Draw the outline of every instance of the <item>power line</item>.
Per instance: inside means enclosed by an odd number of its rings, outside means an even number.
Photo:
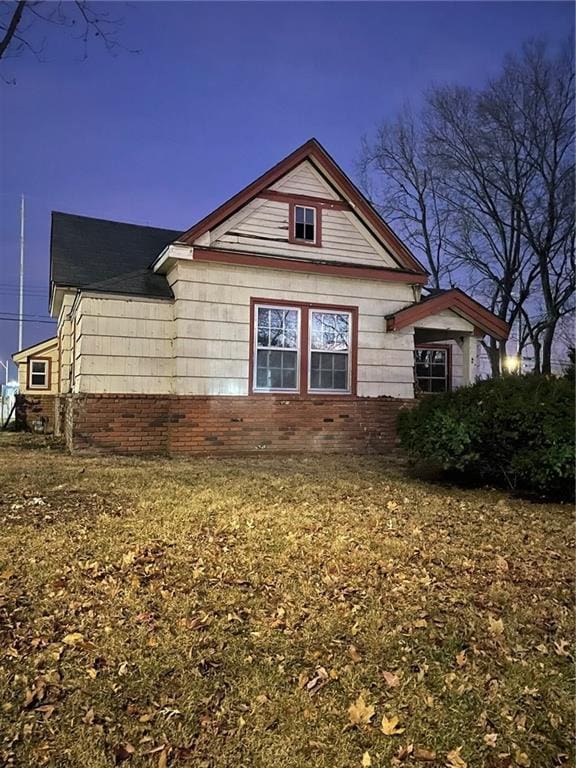
[[[43,320],[23,319],[22,322],[27,323],[36,323],[49,324],[53,325],[57,322],[54,320]],[[0,316],[0,321],[9,322],[14,322],[18,323],[19,319],[16,317],[4,317]]]

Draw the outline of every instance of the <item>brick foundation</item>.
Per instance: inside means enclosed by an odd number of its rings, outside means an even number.
[[[62,419],[69,449],[126,453],[173,454],[221,454],[269,452],[394,453],[396,448],[396,423],[399,409],[413,406],[415,401],[389,398],[375,398],[255,396],[231,397],[124,395],[73,395],[65,397]]]
[[[57,395],[24,394],[18,394],[16,397],[15,419],[16,429],[22,430],[43,432],[47,434],[52,434],[55,428]]]

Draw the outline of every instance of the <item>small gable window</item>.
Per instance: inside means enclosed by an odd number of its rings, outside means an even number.
[[[320,209],[314,206],[299,205],[292,202],[290,214],[290,241],[303,244],[318,246],[320,245]]]
[[[46,359],[32,359],[29,360],[29,388],[47,389],[49,386],[48,378],[49,374],[49,361]]]

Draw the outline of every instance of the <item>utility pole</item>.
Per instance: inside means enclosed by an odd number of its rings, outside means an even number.
[[[18,351],[22,350],[23,344],[23,290],[24,268],[24,221],[25,209],[24,196],[23,193],[21,197],[20,228],[20,267],[19,290],[19,309],[18,342]]]

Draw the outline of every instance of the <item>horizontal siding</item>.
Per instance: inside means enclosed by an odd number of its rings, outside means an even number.
[[[139,320],[135,318],[126,318],[98,316],[80,316],[77,322],[77,332],[79,336],[84,334],[91,335],[115,336],[119,338],[125,338],[128,342],[133,338],[158,338],[170,341],[173,335],[173,320]]]
[[[77,308],[75,354],[75,391],[91,393],[144,393],[159,394],[172,392],[174,377],[173,344],[174,323],[172,302],[157,300],[134,300],[114,298],[85,296],[80,301]]]
[[[324,302],[332,301],[342,304],[364,304],[366,313],[375,315],[390,314],[414,301],[411,287],[403,283],[395,283],[366,279],[343,278],[327,275],[292,273],[282,270],[241,267],[193,262],[176,266],[169,275],[169,281],[177,298],[212,303],[237,304],[236,293],[238,287],[250,287],[251,294],[265,298],[282,293],[286,298],[314,303],[322,295]],[[176,318],[189,311],[179,301],[175,303],[174,311]],[[180,286],[180,281],[187,284],[184,288]],[[371,312],[369,305],[373,301],[374,305]]]
[[[340,197],[335,191],[326,181],[318,171],[306,160],[299,165],[272,185],[271,189],[288,194],[302,194],[336,200]]]
[[[49,389],[29,388],[28,383],[28,360],[18,364],[18,380],[20,393],[25,394],[33,394],[46,395],[59,393],[59,356],[57,347],[53,347],[45,351],[40,351],[30,357],[46,358],[50,358],[50,376]]]
[[[149,375],[135,376],[88,374],[81,373],[77,375],[75,391],[85,393],[149,394],[169,394],[172,388],[173,376],[165,377],[153,376]]]
[[[417,328],[437,329],[438,330],[462,331],[468,333],[473,332],[474,326],[469,322],[451,310],[445,310],[417,321],[414,325]]]
[[[236,216],[232,220],[221,225],[211,233],[211,244],[228,249],[276,255],[293,256],[368,265],[393,267],[397,266],[394,260],[380,244],[361,227],[352,222],[353,216],[350,212],[326,209],[322,211],[322,246],[317,248],[288,242],[289,232],[289,205],[285,202],[256,200],[246,205],[243,218]]]
[[[58,333],[60,353],[60,370],[59,387],[61,393],[66,393],[70,391],[71,381],[71,376],[73,340],[73,324],[70,314],[74,301],[75,296],[69,292],[63,299],[58,324]]]
[[[358,394],[362,396],[380,396],[411,397],[413,393],[413,329],[390,333],[385,332],[385,315],[413,300],[411,288],[403,284],[348,279],[200,263],[181,262],[174,267],[169,276],[175,296],[175,338],[174,343],[176,390],[177,394],[247,394],[250,373],[248,369],[250,326],[249,308],[251,297],[300,301],[312,303],[357,306],[359,310],[358,381]]]

